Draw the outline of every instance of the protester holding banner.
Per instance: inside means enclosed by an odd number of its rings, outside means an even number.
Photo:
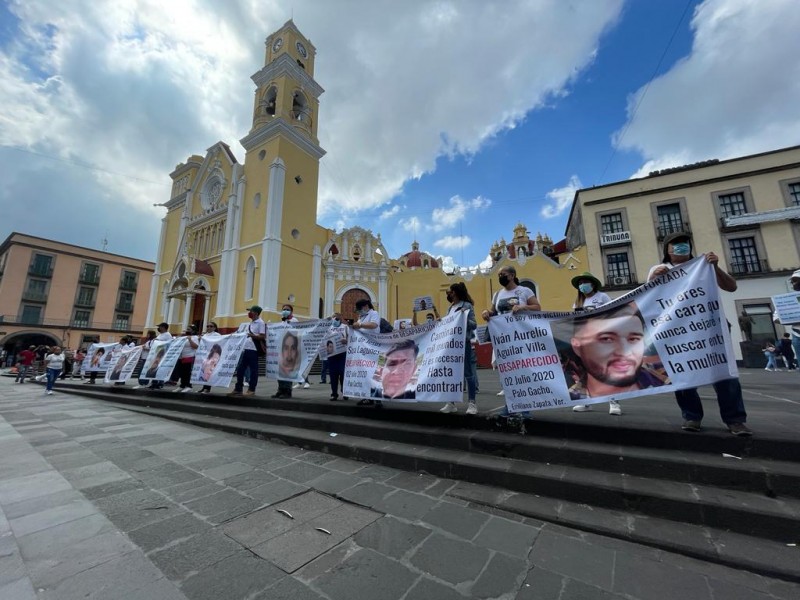
[[[193,325],[187,328],[184,333],[187,340],[181,351],[177,367],[180,382],[178,387],[173,392],[185,393],[190,391],[192,388],[190,380],[196,352],[199,342],[196,327]]]
[[[362,298],[355,302],[355,308],[359,316],[359,318],[353,323],[352,327],[357,330],[377,330],[380,326],[380,317],[370,300],[366,298]]]
[[[81,372],[82,364],[85,358],[86,348],[79,348],[75,353],[73,359],[73,364],[70,379],[78,378],[83,379]]]
[[[385,361],[380,373],[380,385],[370,389],[370,397],[380,399],[376,401],[364,399],[357,404],[362,405],[375,404],[376,408],[383,407],[381,399],[416,399],[416,392],[412,385],[413,377],[417,369],[417,358],[419,354],[419,347],[412,338],[406,338],[392,345],[384,354]]]
[[[468,292],[466,285],[462,281],[450,285],[447,295],[447,300],[451,303],[447,314],[459,311],[467,313],[466,332],[464,346],[465,350],[464,357],[464,376],[467,384],[468,398],[468,406],[465,414],[472,415],[477,414],[476,398],[477,366],[477,361],[472,345],[472,338],[477,327],[474,311],[474,302]],[[440,410],[444,413],[458,412],[455,402],[449,402]]]
[[[133,376],[138,376],[138,384],[132,388],[134,389],[138,389],[146,385],[146,381],[142,379],[142,372],[153,342],[156,338],[156,332],[152,330],[147,330],[146,338],[143,344],[139,359],[134,369]]]
[[[212,321],[207,324],[205,333],[200,336],[202,341],[210,342],[214,344],[203,361],[201,371],[201,379],[204,381],[210,381],[211,375],[216,367],[221,357],[222,351],[221,347],[216,343],[223,337],[218,331],[218,327],[216,323]],[[212,385],[204,385],[198,393],[211,393]]]
[[[276,393],[270,397],[277,399],[286,398],[292,398],[292,382],[278,379],[278,388]],[[283,304],[281,312],[281,321],[284,323],[295,323],[299,321],[293,314],[293,306],[289,304]]]
[[[161,346],[154,357],[144,377],[146,379],[151,380],[150,389],[162,389],[164,381],[155,379],[158,368],[166,352],[166,346]],[[169,331],[169,324],[165,322],[161,322],[157,328],[158,334],[153,342],[169,342],[174,338]]]
[[[498,274],[498,282],[503,288],[493,295],[492,306],[482,312],[482,317],[487,321],[492,317],[499,314],[505,314],[510,312],[516,314],[521,311],[540,311],[541,307],[537,298],[529,288],[520,285],[516,275],[516,270],[513,266],[509,265],[502,268]]]
[[[340,387],[344,385],[344,375],[346,356],[346,351],[348,336],[348,329],[341,319],[341,314],[337,312],[332,316],[331,337],[326,340],[325,353],[328,363],[331,392],[330,400],[334,401],[338,400]],[[339,348],[336,347],[337,341],[341,344]],[[347,400],[346,395],[343,399]]]
[[[248,317],[250,321],[241,324],[237,331],[248,334],[237,370],[237,380],[233,391],[229,395],[235,396],[248,395],[254,395],[259,378],[258,365],[259,349],[257,349],[256,344],[261,348],[265,348],[266,340],[266,323],[261,319],[262,307],[253,304],[248,310]],[[248,372],[248,389],[246,393],[243,391],[245,372]]]
[[[90,356],[91,356],[89,363],[89,380],[83,383],[88,384],[95,385],[98,372],[101,372],[102,368],[101,364],[105,356],[106,351],[106,347],[97,347],[91,350]]]
[[[747,418],[740,383],[738,377],[721,380],[713,384],[722,419],[734,436],[751,436],[752,432],[745,423]],[[663,252],[662,263],[653,266],[648,273],[648,282],[660,277],[674,268],[687,262],[693,258],[691,236],[685,233],[676,233],[666,237],[663,243]],[[684,420],[682,427],[684,431],[696,432],[700,430],[704,414],[701,400],[695,387],[676,391],[676,398]],[[722,291],[733,292],[738,287],[735,279],[719,267],[719,258],[714,252],[707,252],[704,259],[713,266],[717,284]]]

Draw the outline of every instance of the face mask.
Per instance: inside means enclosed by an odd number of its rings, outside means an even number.
[[[691,245],[688,243],[682,242],[684,243],[673,243],[673,250],[672,254],[679,256],[688,256],[691,252]]]
[[[362,316],[366,316],[369,312],[369,308],[365,307],[359,311],[359,314]]]
[[[255,318],[255,313],[251,311],[247,313],[249,318],[252,320]]]
[[[452,292],[447,292],[446,296],[447,300],[447,301],[452,303],[454,301],[454,297]]]
[[[338,319],[334,319],[333,321],[333,325],[334,327],[338,327],[341,325],[341,321]]]
[[[510,280],[509,280],[508,276],[504,275],[500,275],[498,279],[500,285],[504,287],[508,284]]]
[[[291,315],[291,311],[286,309],[283,309],[281,313],[281,314],[283,318],[287,318]]]
[[[593,285],[590,283],[581,283],[578,287],[579,291],[584,294],[588,294],[592,292],[593,290]]]

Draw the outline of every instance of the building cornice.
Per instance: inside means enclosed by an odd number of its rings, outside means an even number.
[[[240,140],[240,142],[247,152],[272,138],[281,135],[287,138],[307,153],[316,159],[320,159],[326,154],[325,150],[302,134],[297,131],[284,120],[280,118],[276,118],[252,132]]]
[[[308,73],[295,62],[289,54],[283,53],[274,60],[250,77],[258,87],[262,87],[280,76],[285,75],[297,80],[300,84],[304,91],[308,92],[317,100],[324,90]]]

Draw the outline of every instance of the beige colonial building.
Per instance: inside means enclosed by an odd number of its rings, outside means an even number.
[[[12,353],[19,347],[34,344],[59,345],[73,349],[98,339],[103,342],[117,340],[123,334],[141,335],[144,325],[154,263],[19,233],[12,233],[0,246],[0,346]]]
[[[316,49],[291,20],[266,39],[264,66],[252,76],[255,88],[251,128],[240,141],[245,156],[241,162],[226,142],[216,142],[202,155],[192,155],[171,173],[173,184],[162,223],[156,267],[152,283],[146,326],[151,327],[163,320],[176,329],[213,320],[226,332],[245,320],[248,305],[262,305],[265,320],[277,320],[282,304],[292,304],[299,318],[319,318],[340,310],[347,319],[355,316],[353,307],[357,299],[367,296],[386,319],[409,318],[414,297],[432,294],[441,310],[446,306],[445,290],[453,281],[465,281],[479,308],[487,306],[498,285],[495,277],[498,267],[513,261],[523,284],[535,290],[546,308],[569,309],[576,294],[569,281],[577,270],[586,271],[586,248],[558,243],[541,234],[530,240],[525,225],[517,225],[511,242],[497,242],[492,249],[493,267],[445,273],[436,259],[410,240],[411,251],[396,259],[390,257],[378,233],[356,226],[337,233],[316,223],[319,162],[325,153],[318,141],[320,85],[314,79]]]
[[[606,283],[606,289],[619,294],[644,282],[651,266],[661,261],[664,236],[674,232],[686,232],[692,235],[694,254],[710,251],[720,255],[720,265],[738,280],[738,291],[722,295],[725,312],[733,327],[733,338],[738,358],[742,358],[738,342],[743,339],[737,317],[743,310],[753,318],[753,339],[757,342],[782,336],[783,328],[773,325],[770,296],[788,291],[788,277],[800,264],[800,146],[722,161],[715,160],[654,172],[648,176],[576,191],[566,231],[567,245],[587,245],[589,268]]]

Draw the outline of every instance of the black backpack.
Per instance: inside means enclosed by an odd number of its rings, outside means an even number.
[[[380,333],[390,333],[393,331],[393,327],[385,318],[381,318],[380,321],[379,325],[379,329]]]

